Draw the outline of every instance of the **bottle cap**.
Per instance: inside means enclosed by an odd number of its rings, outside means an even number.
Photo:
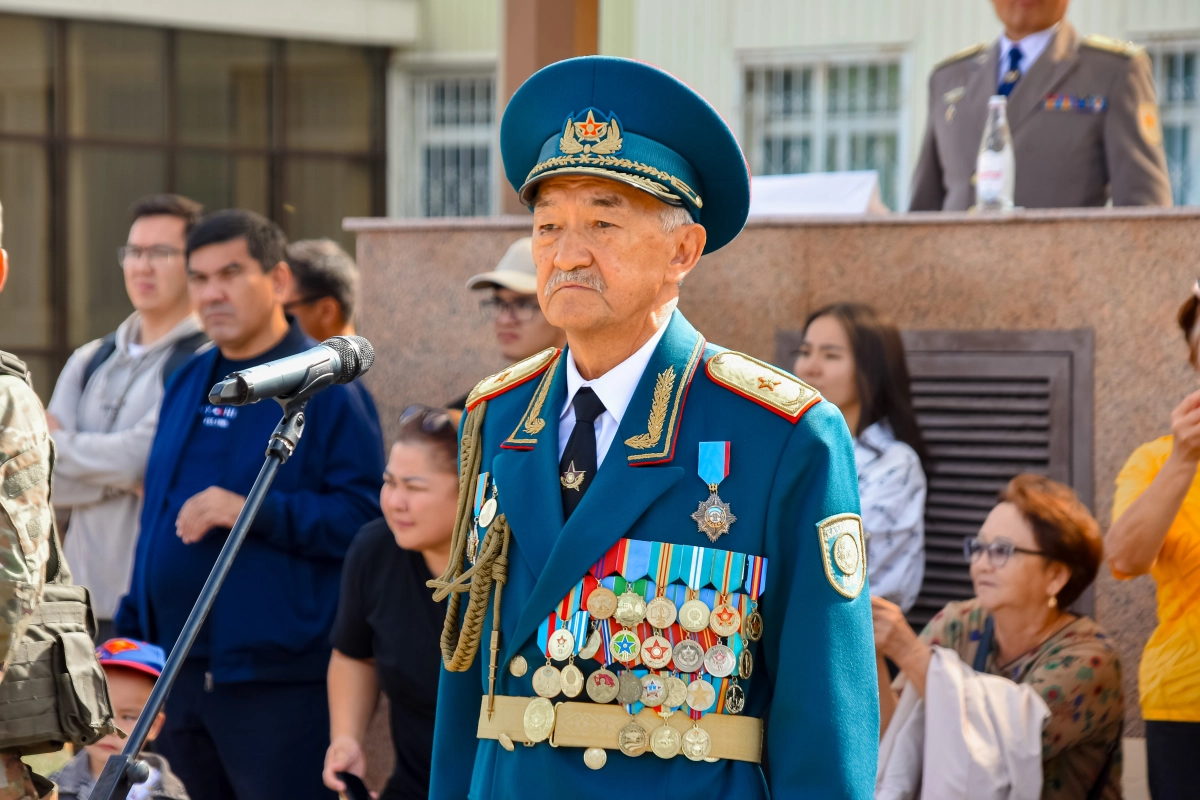
[[[989,98],[989,107],[998,106],[1007,106],[1007,97],[1003,95],[994,95]]]

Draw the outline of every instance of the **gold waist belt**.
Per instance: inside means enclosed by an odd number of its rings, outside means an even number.
[[[622,706],[592,703],[564,702],[554,704],[549,725],[534,726],[534,732],[528,732],[527,708],[540,698],[495,696],[492,716],[487,715],[488,697],[482,697],[477,738],[497,740],[510,751],[514,743],[533,744],[547,739],[552,746],[610,750],[619,750],[633,756],[650,750],[661,757],[668,758],[675,754],[670,748],[657,746],[657,742],[684,739],[684,755],[688,754],[685,735],[695,726],[702,730],[711,746],[705,752],[705,761],[726,759],[757,763],[761,761],[763,726],[759,718],[709,713],[696,723],[684,711],[678,711],[665,720],[651,709],[644,708],[632,718]],[[626,733],[634,721],[646,732],[639,745],[637,734],[631,737]],[[679,736],[654,736],[655,731],[665,725],[675,729]],[[584,754],[589,766],[593,766],[592,759]]]

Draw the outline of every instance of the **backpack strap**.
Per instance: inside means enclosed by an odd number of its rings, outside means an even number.
[[[31,375],[25,363],[14,355],[4,351],[0,351],[0,374],[8,375],[22,380],[32,388]]]
[[[112,356],[116,349],[116,343],[117,335],[115,331],[102,338],[100,345],[89,360],[84,369],[82,380],[81,389],[86,387],[99,367]]]
[[[209,339],[203,331],[199,331],[174,343],[164,363],[162,373],[162,386],[166,386],[170,377],[181,367],[191,359],[201,347],[208,343]]]

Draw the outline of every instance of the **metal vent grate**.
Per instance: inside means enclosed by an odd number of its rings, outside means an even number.
[[[948,602],[973,597],[969,573],[961,552],[964,538],[974,535],[995,503],[995,497],[1012,477],[1022,472],[1050,473],[1050,420],[1051,388],[1049,379],[998,378],[986,380],[966,375],[959,377],[919,378],[913,381],[914,403],[930,456],[926,510],[926,569],[921,594],[908,615],[914,626],[922,626]]]

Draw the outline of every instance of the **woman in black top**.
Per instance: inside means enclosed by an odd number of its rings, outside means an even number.
[[[441,655],[439,641],[446,611],[444,602],[435,604],[425,582],[442,573],[448,561],[458,493],[456,432],[459,412],[412,405],[401,415],[399,432],[388,459],[380,498],[384,517],[363,527],[350,547],[344,566],[340,600],[332,635],[333,651],[328,676],[332,741],[325,757],[324,784],[339,792],[345,788],[335,773],[348,772],[363,776],[366,766],[362,743],[381,688],[389,697],[396,766],[380,800],[428,797],[435,706]]]

